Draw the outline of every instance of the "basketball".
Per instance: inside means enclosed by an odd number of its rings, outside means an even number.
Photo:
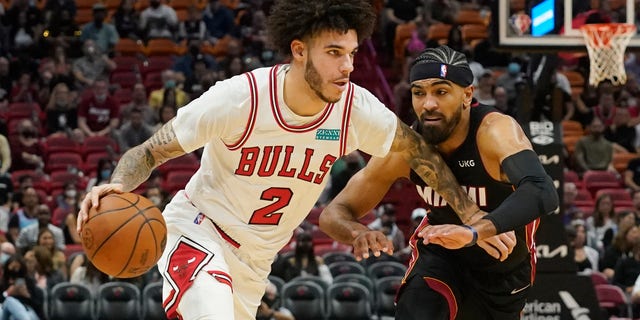
[[[99,206],[90,208],[88,219],[83,226],[81,237],[85,254],[97,269],[111,276],[119,278],[132,278],[144,274],[156,264],[162,253],[166,244],[166,225],[160,210],[147,198],[133,193],[121,193],[119,194],[110,194],[100,199]]]

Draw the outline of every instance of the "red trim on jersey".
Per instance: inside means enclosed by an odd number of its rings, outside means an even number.
[[[229,150],[236,150],[242,146],[248,139],[255,125],[257,114],[258,103],[258,99],[257,86],[255,76],[252,72],[247,72],[246,74],[249,84],[251,104],[249,117],[246,124],[244,133],[236,143],[229,145],[230,144],[225,144]]]
[[[354,95],[354,85],[351,83],[349,83],[349,87],[347,93],[342,121],[342,128],[340,138],[340,152],[339,157],[343,157],[346,153],[348,130],[350,121],[350,117]]]
[[[326,105],[322,115],[310,123],[298,126],[287,124],[282,115],[278,100],[277,71],[280,65],[275,65],[270,72],[270,80],[269,82],[271,106],[274,117],[279,126],[286,131],[296,133],[301,133],[313,130],[322,125],[329,117],[334,106],[333,102]]]
[[[206,271],[215,278],[221,283],[228,285],[231,289],[233,292],[232,280],[231,276],[228,274],[224,272],[215,270],[209,270],[211,271]]]
[[[177,292],[173,289],[172,288],[168,296],[163,302],[163,307],[168,315],[171,314],[175,315],[179,315],[177,311],[178,303],[174,303],[167,309],[168,306],[170,302],[173,298],[176,293]],[[176,300],[179,301],[179,300],[180,299]]]
[[[225,240],[229,243],[236,248],[239,248],[241,245],[231,237],[217,225],[214,221],[209,218],[209,219],[212,223],[216,229],[222,237]]]
[[[526,244],[529,249],[530,255],[531,275],[531,279],[530,283],[533,284],[535,279],[536,271],[537,260],[536,251],[535,236],[540,223],[540,217],[525,226],[525,234]]]
[[[451,320],[455,319],[456,315],[457,315],[458,307],[456,299],[451,289],[447,284],[440,280],[435,278],[429,277],[424,277],[426,284],[435,291],[441,294],[447,301],[449,309],[450,314],[449,319]]]

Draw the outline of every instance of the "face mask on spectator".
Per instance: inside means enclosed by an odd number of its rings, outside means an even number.
[[[109,178],[112,172],[112,170],[110,169],[103,169],[100,173],[100,175],[101,179],[106,180]]]
[[[152,196],[148,198],[155,206],[159,206],[161,203],[161,197],[159,196]]]
[[[6,262],[6,261],[12,256],[6,253],[2,252],[1,254],[0,252],[0,265],[4,265]]]
[[[165,88],[168,89],[172,89],[176,87],[176,83],[175,80],[169,80],[165,82]]]

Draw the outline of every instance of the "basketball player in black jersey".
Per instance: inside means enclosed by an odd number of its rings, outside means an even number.
[[[513,118],[502,114],[492,107],[480,105],[473,100],[472,74],[464,55],[445,46],[425,50],[413,63],[410,73],[412,101],[418,120],[414,127],[428,143],[435,145],[459,182],[481,209],[471,216],[459,216],[433,190],[418,178],[402,160],[391,157],[380,159],[372,158],[365,168],[355,175],[340,194],[330,203],[320,216],[320,227],[334,238],[354,244],[354,254],[367,258],[368,252],[391,251],[389,242],[381,235],[362,227],[356,220],[377,204],[398,177],[411,177],[430,211],[409,241],[414,253],[398,294],[396,320],[415,319],[494,319],[503,320],[518,319],[535,276],[535,255],[534,236],[539,216],[553,212],[558,205],[558,197],[552,181],[543,168],[521,128]]]

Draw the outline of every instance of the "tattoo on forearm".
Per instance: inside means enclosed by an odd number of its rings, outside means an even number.
[[[184,153],[182,150],[172,150],[168,146],[175,141],[176,136],[170,124],[163,127],[144,143],[129,150],[123,155],[115,169],[112,177],[111,182],[116,183],[122,183],[124,191],[131,191],[148,179],[153,169],[163,163]]]
[[[433,145],[429,145],[413,130],[402,123],[396,133],[395,142],[393,151],[399,152],[408,162],[411,167],[424,181],[444,198],[458,215],[463,223],[467,222],[480,210],[477,206],[465,192],[463,188],[459,185],[455,177],[441,156]]]

